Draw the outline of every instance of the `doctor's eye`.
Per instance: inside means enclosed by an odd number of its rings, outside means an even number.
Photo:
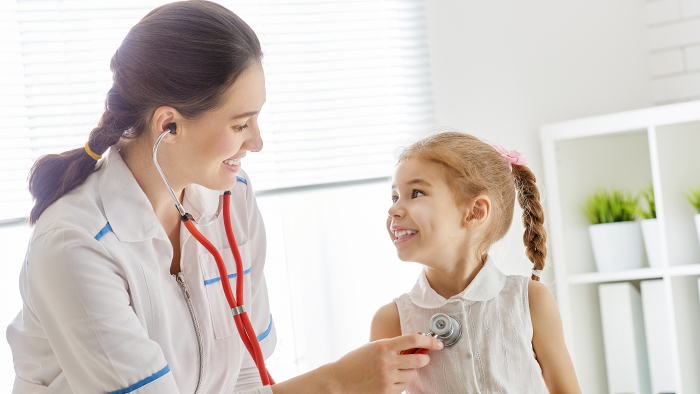
[[[235,128],[236,131],[242,131],[249,127],[247,124],[244,124],[244,125],[236,127]]]
[[[399,197],[395,195],[393,196],[392,197],[392,202],[395,203],[398,201]]]
[[[422,195],[426,195],[421,191],[416,189],[414,189],[412,193],[412,198],[416,198]]]

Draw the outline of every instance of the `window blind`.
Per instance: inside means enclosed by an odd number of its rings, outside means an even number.
[[[432,123],[433,115],[424,6],[421,0],[356,1],[279,0],[275,1],[219,1],[251,24],[262,44],[267,90],[267,101],[259,118],[264,144],[263,152],[248,154],[242,166],[253,179],[256,190],[264,190],[389,176],[393,167],[396,146]],[[109,60],[130,27],[163,1],[11,0],[0,0],[0,199],[0,221],[27,216],[32,205],[26,181],[30,167],[40,155],[81,147],[102,114],[106,93],[111,85]]]

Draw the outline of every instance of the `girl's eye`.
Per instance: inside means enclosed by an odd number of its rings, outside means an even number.
[[[425,194],[422,191],[418,190],[413,190],[412,194],[412,198],[416,198],[423,195]]]
[[[392,196],[392,200],[394,204],[395,203],[398,201],[398,196]]]
[[[250,126],[246,125],[248,124],[244,124],[244,125],[236,127],[235,128],[236,131],[242,131]]]

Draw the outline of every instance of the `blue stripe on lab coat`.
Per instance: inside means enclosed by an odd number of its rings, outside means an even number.
[[[257,337],[258,342],[262,341],[264,339],[270,334],[272,327],[272,317],[270,314],[270,322],[268,327],[266,330],[266,331],[259,335]]]
[[[135,384],[126,388],[108,393],[109,394],[124,394],[129,393],[136,390],[141,387],[155,380],[164,375],[170,371],[169,365],[166,365],[166,367],[147,378],[142,380]]]
[[[97,240],[100,240],[103,236],[112,231],[111,225],[110,225],[108,221],[107,223],[94,238]]]
[[[212,279],[206,280],[204,282],[205,285],[209,285],[221,281],[221,277],[217,277]],[[230,279],[236,278],[237,276],[237,274],[235,273],[233,274],[229,274],[228,277]],[[244,275],[247,274],[249,274],[251,272],[251,268],[248,269],[244,271]]]
[[[247,180],[241,177],[238,177],[237,175],[237,181],[239,181],[247,185]]]

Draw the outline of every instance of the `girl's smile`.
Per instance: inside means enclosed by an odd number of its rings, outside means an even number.
[[[445,178],[445,171],[441,165],[419,159],[411,158],[400,163],[396,169],[392,191],[393,204],[388,213],[387,228],[391,238],[397,249],[398,256],[401,260],[418,262],[431,267],[438,267],[459,259],[465,249],[465,227],[461,224],[465,213],[457,206],[454,195]]]
[[[395,244],[406,242],[415,237],[418,232],[419,231],[399,226],[391,226],[390,231],[393,235],[392,239]]]

